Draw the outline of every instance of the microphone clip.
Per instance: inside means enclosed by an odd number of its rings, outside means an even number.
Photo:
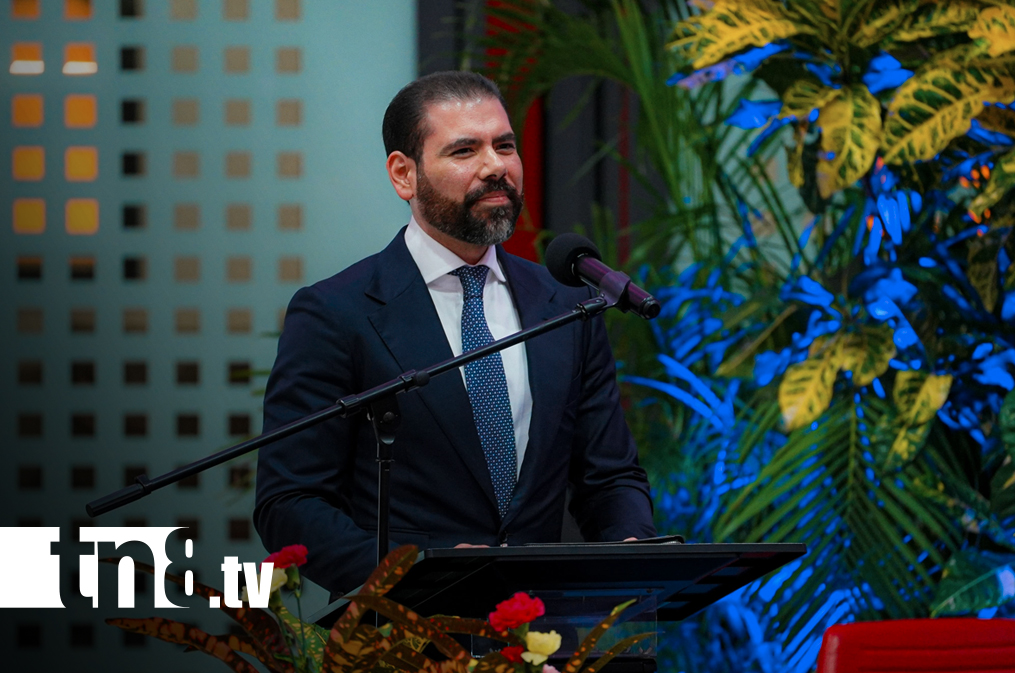
[[[618,307],[622,312],[627,312],[631,309],[631,305],[628,299],[628,287],[631,282],[631,278],[624,273],[616,270],[612,270],[603,276],[598,287],[587,282],[593,289],[597,289],[603,295],[607,302],[607,308]]]

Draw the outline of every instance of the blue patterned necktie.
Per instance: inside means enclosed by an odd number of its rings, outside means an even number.
[[[465,369],[465,380],[475,423],[491,476],[501,519],[505,516],[512,496],[516,480],[517,461],[513,421],[505,373],[500,352],[466,364]],[[462,319],[462,351],[467,352],[491,343],[493,339],[485,317],[483,298],[483,291],[489,268],[484,265],[460,267],[450,273],[461,279],[464,292]]]

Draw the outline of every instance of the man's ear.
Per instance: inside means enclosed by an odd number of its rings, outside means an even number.
[[[416,164],[413,160],[400,151],[394,151],[387,158],[386,166],[390,181],[399,197],[406,201],[410,201],[416,194],[417,179]]]

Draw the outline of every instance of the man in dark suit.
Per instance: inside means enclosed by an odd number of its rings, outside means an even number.
[[[265,432],[332,404],[341,397],[373,387],[411,369],[421,369],[564,312],[591,296],[588,290],[560,286],[542,267],[505,253],[499,245],[510,236],[522,207],[522,167],[502,98],[492,82],[472,73],[450,72],[427,76],[403,88],[388,107],[383,126],[389,176],[396,193],[411,206],[411,221],[384,250],[296,294],[291,301],[265,397]],[[422,548],[560,541],[567,484],[572,485],[571,509],[586,540],[605,541],[654,536],[649,488],[620,407],[614,363],[601,318],[564,327],[431,380],[427,386],[397,397],[403,417],[395,439],[391,489],[391,544],[413,543]],[[330,420],[260,450],[254,523],[269,551],[298,542],[310,548],[304,574],[335,594],[349,591],[362,582],[375,565],[377,471],[375,441],[369,421],[363,416]]]

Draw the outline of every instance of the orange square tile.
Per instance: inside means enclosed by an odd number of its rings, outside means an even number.
[[[68,20],[86,20],[92,18],[92,4],[91,0],[64,0],[64,18]]]
[[[94,46],[92,43],[70,43],[65,46],[64,53],[64,63],[62,72],[66,75],[89,75],[97,73],[97,65]]]
[[[20,42],[12,44],[12,60],[35,61],[42,61],[42,47],[41,43],[35,42]]]
[[[38,19],[40,15],[40,0],[12,0],[11,13],[13,19]]]
[[[40,127],[43,123],[44,117],[43,96],[40,94],[17,94],[12,97],[12,126],[23,128]]]
[[[42,234],[45,229],[45,201],[41,199],[33,199],[23,198],[14,200],[13,207],[13,229],[15,234]]]
[[[65,154],[65,178],[69,181],[77,182],[88,181],[93,181],[97,178],[98,168],[97,147],[68,147]]]
[[[99,205],[97,199],[71,199],[66,202],[65,215],[65,226],[68,234],[77,235],[91,235],[97,233],[99,226]]]
[[[42,180],[45,174],[45,157],[44,148],[39,146],[21,146],[14,148],[12,155],[12,168],[14,180],[23,181],[37,181]]]
[[[12,44],[12,54],[9,72],[15,75],[38,75],[44,73],[44,67],[42,47],[41,43],[35,42],[20,42]]]
[[[96,97],[93,95],[68,95],[65,99],[64,113],[65,125],[69,128],[91,128],[95,126],[97,121],[97,110]]]

